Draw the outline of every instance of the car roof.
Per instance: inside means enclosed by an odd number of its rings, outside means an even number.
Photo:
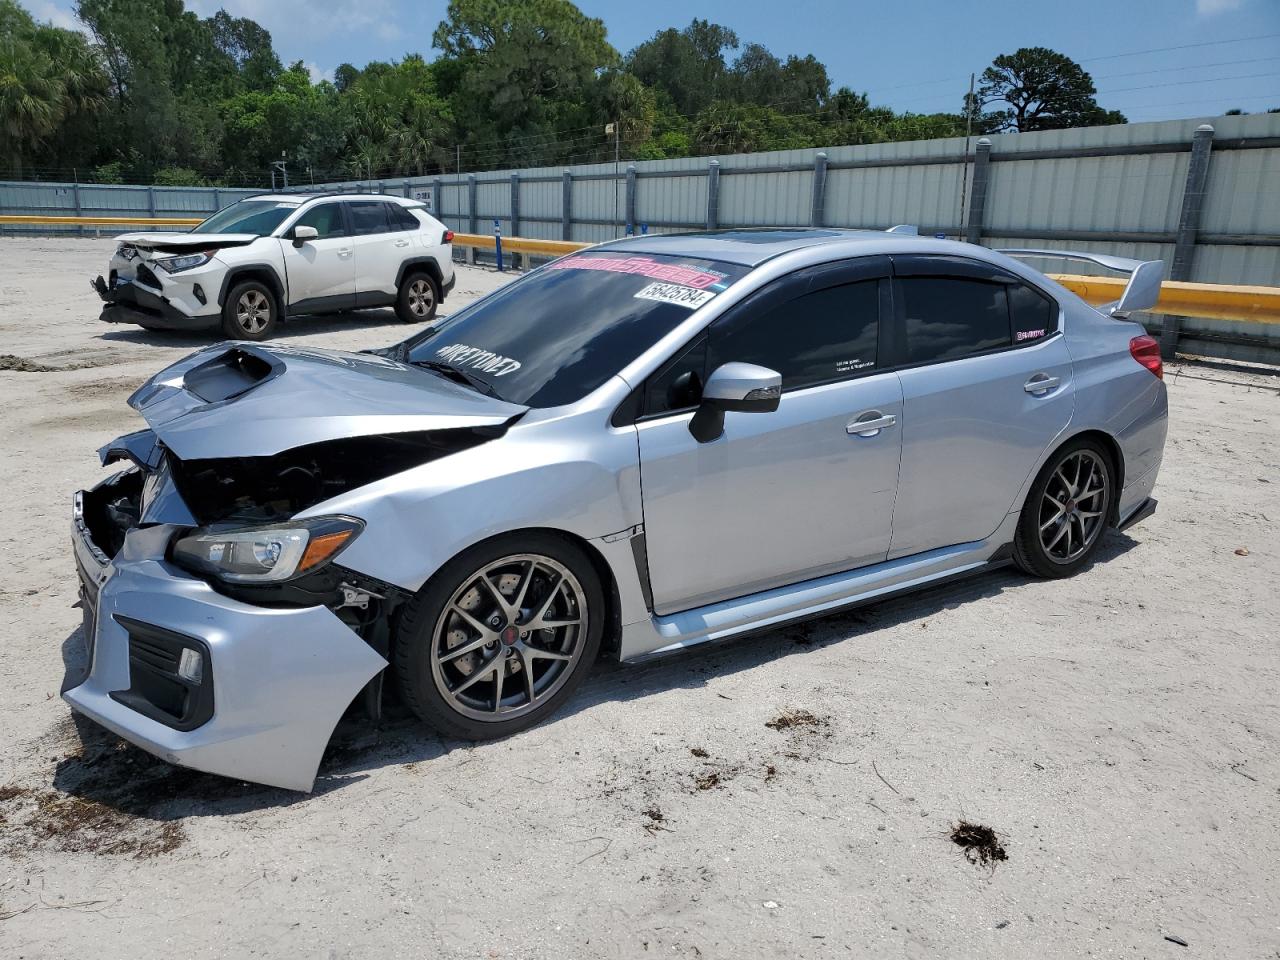
[[[272,193],[251,196],[242,198],[246,200],[263,201],[288,202],[302,204],[313,200],[324,199],[333,199],[372,200],[396,202],[402,205],[421,205],[420,201],[394,195],[332,191],[317,193]]]
[[[772,258],[794,250],[826,244],[864,241],[870,249],[866,253],[883,252],[883,244],[888,238],[907,240],[916,239],[908,235],[869,230],[806,227],[800,228],[776,228],[737,229],[671,234],[652,234],[610,242],[606,245],[608,249],[642,253],[652,253],[725,262],[753,267]]]

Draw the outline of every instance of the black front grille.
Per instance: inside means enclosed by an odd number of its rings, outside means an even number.
[[[144,264],[139,264],[136,273],[136,281],[147,286],[158,289],[162,286],[156,274],[148,267]]]
[[[205,641],[116,614],[114,620],[128,632],[130,686],[127,690],[111,692],[111,698],[152,719],[178,730],[188,731],[200,726],[212,717],[214,709],[213,675],[209,648]],[[188,649],[195,651],[201,659],[201,677],[195,682],[178,674],[183,652]]]

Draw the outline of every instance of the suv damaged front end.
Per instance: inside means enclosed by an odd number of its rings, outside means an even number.
[[[322,511],[325,500],[498,437],[523,408],[491,400],[381,357],[311,351],[267,350],[221,344],[162,371],[129,399],[151,428],[120,438],[98,451],[104,465],[125,464],[124,469],[73,499],[72,540],[80,582],[88,668],[65,679],[63,696],[74,709],[168,762],[249,781],[308,791],[337,720],[363,690],[366,709],[376,717],[394,618],[409,592],[343,565],[343,552],[367,532],[361,518]]]

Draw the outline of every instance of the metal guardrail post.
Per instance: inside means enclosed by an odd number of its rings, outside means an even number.
[[[443,184],[441,178],[437,178],[433,181],[432,188],[432,215],[443,222],[444,220],[443,203]]]
[[[403,182],[404,197],[407,199],[412,199],[412,191],[410,181],[406,178]]]
[[[708,170],[706,229],[711,230],[718,229],[720,164],[718,160],[713,159],[709,161]]]
[[[80,186],[77,180],[73,185],[73,198],[75,214],[78,218],[83,215],[82,203],[81,199]],[[84,226],[80,226],[78,230],[78,235],[82,237],[86,234]]]
[[[152,218],[157,217],[157,212],[155,192],[154,186],[148,186],[147,188],[149,211]]]
[[[213,188],[212,192],[213,196],[213,212],[215,213],[222,209],[221,200],[221,190],[218,188]]]
[[[469,226],[469,232],[474,233],[478,232],[477,189],[477,180],[475,174],[468,174],[467,179]]]
[[[511,182],[510,207],[510,225],[509,230],[511,236],[519,236],[520,226],[520,173],[512,173],[510,178]]]
[[[1191,281],[1196,248],[1196,244],[1206,193],[1214,132],[1214,126],[1203,123],[1194,131],[1176,238],[1175,249],[1169,279],[1175,281]],[[1165,315],[1162,320],[1161,353],[1164,359],[1175,358],[1181,327],[1181,316]]]
[[[990,139],[984,137],[977,140],[974,161],[973,178],[969,201],[969,207],[965,235],[966,242],[976,244],[980,242],[985,222],[985,206],[989,183],[991,143]]]
[[[572,228],[572,207],[573,179],[570,171],[566,170],[562,172],[562,239],[566,241],[571,240]]]
[[[636,219],[636,188],[637,178],[635,165],[627,166],[626,175],[625,218],[626,228],[625,232],[629,237],[635,233]]]
[[[814,165],[812,191],[812,199],[810,225],[816,227],[820,227],[824,225],[826,187],[828,158],[826,152],[818,152],[814,158]]]

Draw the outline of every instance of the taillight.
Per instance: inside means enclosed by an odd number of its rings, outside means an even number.
[[[1141,335],[1131,339],[1129,346],[1130,352],[1134,359],[1158,378],[1163,379],[1163,369],[1159,342],[1153,337],[1149,335]]]
[[[443,243],[448,244],[453,242],[455,236],[453,230],[446,230],[443,237]]]

